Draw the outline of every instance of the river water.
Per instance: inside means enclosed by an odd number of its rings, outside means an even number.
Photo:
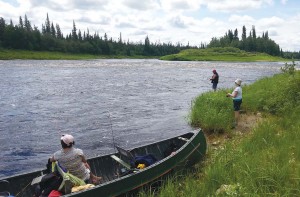
[[[27,60],[0,61],[0,177],[7,176],[43,168],[51,154],[60,148],[60,135],[66,133],[70,133],[75,137],[76,147],[83,149],[87,157],[91,157],[113,152],[115,144],[128,149],[144,144],[174,136],[192,130],[187,119],[192,100],[201,93],[212,90],[210,80],[213,68],[217,70],[220,76],[219,88],[233,88],[235,78],[241,78],[244,84],[249,84],[261,78],[279,73],[283,63],[272,63],[268,62],[254,63],[208,62],[180,62],[152,60],[122,60],[97,60],[69,61],[57,60],[53,61]]]

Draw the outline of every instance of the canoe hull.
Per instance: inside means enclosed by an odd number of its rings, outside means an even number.
[[[92,197],[101,195],[102,196],[117,196],[139,188],[147,184],[165,176],[169,174],[171,171],[180,169],[184,167],[189,167],[202,159],[205,155],[207,146],[206,142],[205,137],[202,131],[200,131],[195,133],[191,140],[183,146],[178,150],[177,150],[175,155],[165,158],[143,170],[140,171],[103,184],[96,187],[96,188],[72,194],[66,196],[87,197]]]
[[[116,176],[117,172],[123,167],[111,158],[111,154],[88,159],[88,161],[94,173],[98,176],[102,176],[105,182],[91,189],[69,194],[64,196],[88,197],[103,196],[116,196],[133,191],[158,179],[163,178],[170,174],[170,172],[189,166],[190,167],[205,157],[207,145],[206,143],[206,139],[202,131],[200,129],[199,131],[195,131],[182,135],[144,146],[135,148],[130,151],[135,155],[141,155],[149,153],[153,153],[159,160],[159,161],[146,168],[124,176]],[[26,197],[32,196],[30,189],[29,189],[32,179],[41,175],[41,172],[45,172],[45,170],[41,170],[35,172],[4,178],[10,182],[10,190],[12,194]],[[173,143],[179,144],[179,148],[171,155],[167,156],[163,156],[163,151]],[[126,158],[122,158],[122,155],[116,153],[115,155],[125,160],[126,162]]]

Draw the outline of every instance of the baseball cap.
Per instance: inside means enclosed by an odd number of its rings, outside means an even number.
[[[237,79],[236,78],[235,83],[240,86],[242,82],[242,80],[241,79]]]
[[[72,135],[68,134],[63,134],[61,138],[62,141],[68,146],[69,146],[74,143],[74,137]]]

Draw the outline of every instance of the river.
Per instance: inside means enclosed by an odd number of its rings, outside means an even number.
[[[240,77],[243,81],[243,85],[252,83],[258,79],[279,73],[283,63],[266,62],[246,63],[220,62],[180,62],[170,61],[121,59],[123,60],[87,60],[77,61],[55,60],[22,60],[0,61],[0,170],[0,177],[8,176],[44,168],[48,158],[53,152],[60,149],[60,135],[66,133],[70,133],[75,137],[76,147],[83,149],[88,158],[112,152],[115,144],[128,149],[141,145],[184,133],[193,129],[189,126],[187,117],[191,107],[192,100],[200,94],[207,91],[211,91],[211,84],[209,79],[212,75],[212,70],[216,69],[220,76],[219,88],[230,88],[234,86],[234,80]]]

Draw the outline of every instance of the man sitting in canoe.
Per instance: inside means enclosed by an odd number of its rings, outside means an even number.
[[[74,138],[72,135],[66,134],[61,136],[61,141],[62,149],[56,152],[51,156],[50,160],[51,162],[58,161],[61,166],[66,169],[73,175],[83,180],[87,183],[98,184],[100,183],[101,177],[98,177],[91,173],[90,167],[81,149],[75,148],[73,146],[75,143]]]

